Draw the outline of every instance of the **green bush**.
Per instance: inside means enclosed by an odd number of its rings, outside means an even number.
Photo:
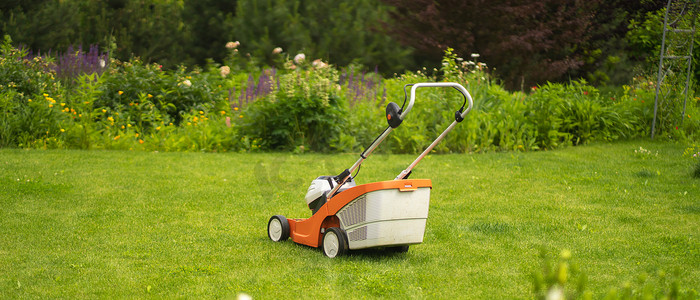
[[[294,71],[279,76],[279,88],[273,85],[273,92],[248,106],[241,116],[241,135],[260,140],[261,146],[266,149],[282,150],[305,149],[324,152],[331,150],[331,144],[340,138],[340,132],[344,127],[346,107],[338,94],[338,72],[333,68],[323,67],[321,68],[298,68]]]
[[[159,64],[144,64],[138,58],[125,62],[114,60],[110,63],[111,70],[103,75],[105,77],[103,82],[100,86],[100,93],[95,101],[95,106],[121,111],[128,114],[125,118],[134,125],[138,122],[146,132],[154,127],[147,124],[154,120],[142,119],[143,109],[150,110],[156,109],[163,114],[164,121],[179,124],[182,120],[181,113],[215,103],[218,95],[212,85],[218,82],[213,77],[196,70],[190,73],[183,66],[174,71],[165,72]]]
[[[281,68],[259,69],[247,66],[231,47],[229,63],[238,67],[233,69],[211,63],[206,70],[162,70],[158,64],[144,64],[137,59],[125,62],[112,61],[103,74],[82,74],[65,87],[57,81],[44,58],[25,60],[22,52],[13,48],[7,38],[2,50],[4,54],[0,66],[2,89],[0,93],[0,147],[12,147],[125,149],[171,151],[247,151],[260,150],[362,151],[387,126],[383,110],[389,102],[403,103],[407,83],[446,81],[461,83],[474,98],[473,111],[433,150],[438,153],[541,150],[588,143],[646,136],[649,132],[653,111],[654,88],[648,79],[640,78],[622,88],[604,93],[580,80],[566,84],[550,83],[533,89],[529,94],[508,92],[488,75],[486,64],[465,60],[447,50],[440,70],[409,72],[385,80],[376,72],[365,73],[360,65],[352,65],[341,71],[318,60],[310,63],[301,59],[295,62],[279,57]],[[417,90],[416,105],[399,128],[394,131],[377,151],[399,153],[420,153],[453,122],[455,113],[465,100],[459,93],[449,88],[422,88]],[[672,138],[686,141],[696,138],[700,127],[697,97],[690,100],[684,124],[667,134]]]
[[[26,51],[16,49],[11,44],[10,36],[5,36],[0,51],[0,147],[29,147],[40,141],[55,140],[66,131],[59,126],[62,116],[57,110],[62,100],[60,96],[63,91],[60,84],[55,78],[55,74],[49,67],[49,61],[41,57],[26,59]]]

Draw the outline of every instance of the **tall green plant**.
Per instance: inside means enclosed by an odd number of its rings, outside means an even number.
[[[280,76],[280,87],[266,97],[255,102],[246,109],[241,116],[241,135],[260,139],[263,148],[280,150],[305,149],[324,152],[331,150],[331,143],[337,140],[344,125],[345,104],[339,100],[337,83],[338,77],[337,70],[326,67],[315,69],[300,69]]]
[[[25,59],[26,51],[17,49],[12,46],[10,37],[6,35],[0,49],[0,147],[28,146],[38,140],[53,138],[62,135],[66,130],[60,127],[61,116],[56,110],[59,106],[62,89],[59,82],[55,78],[55,74],[49,67],[49,62],[40,57]]]

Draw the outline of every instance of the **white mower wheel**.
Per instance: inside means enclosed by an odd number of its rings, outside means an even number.
[[[284,216],[276,215],[271,217],[268,223],[268,236],[272,241],[279,242],[287,240],[289,237],[290,232],[290,228],[288,220]]]
[[[335,257],[344,255],[348,249],[348,245],[347,238],[345,233],[342,229],[335,227],[330,228],[326,229],[322,242],[322,248],[325,255],[330,258],[335,258]]]

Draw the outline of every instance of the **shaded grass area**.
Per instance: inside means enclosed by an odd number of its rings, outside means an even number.
[[[532,273],[540,269],[539,249],[544,248],[554,254],[566,248],[588,276],[587,288],[598,297],[643,273],[679,270],[682,289],[700,286],[700,262],[698,228],[700,221],[700,180],[693,178],[691,162],[682,157],[683,145],[644,141],[598,144],[545,152],[436,155],[427,157],[414,171],[412,178],[430,178],[433,183],[430,211],[424,242],[402,255],[373,250],[354,252],[340,259],[327,259],[319,250],[287,242],[275,244],[266,238],[267,219],[274,214],[303,218],[311,216],[303,198],[310,181],[319,175],[335,175],[355,161],[357,155],[338,155],[154,153],[110,151],[48,151],[0,150],[0,298],[33,297],[192,297],[227,298],[243,292],[258,298],[382,297],[403,298],[532,298]],[[415,158],[407,155],[374,155],[366,161],[356,180],[360,183],[392,179]],[[642,157],[633,152],[641,146],[659,155]]]

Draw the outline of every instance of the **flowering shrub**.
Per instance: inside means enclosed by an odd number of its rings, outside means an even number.
[[[328,151],[330,143],[338,138],[343,125],[345,108],[338,95],[338,75],[336,70],[331,68],[297,70],[279,76],[279,87],[267,84],[272,90],[267,96],[251,104],[241,116],[241,135],[250,137],[259,138],[263,147],[268,149],[289,150],[302,146],[306,149],[317,151]]]
[[[127,62],[113,60],[111,64],[111,70],[103,75],[105,77],[100,86],[100,92],[95,101],[95,106],[108,108],[113,110],[126,112],[129,116],[124,116],[124,122],[142,125],[144,130],[148,131],[153,128],[152,123],[162,121],[168,123],[180,124],[182,117],[181,113],[215,103],[215,98],[222,95],[216,93],[210,82],[216,83],[210,76],[206,76],[197,71],[189,72],[183,67],[171,72],[165,72],[159,64],[143,64],[138,58]],[[162,116],[144,115],[144,108],[148,112],[161,114]]]
[[[26,51],[20,50],[13,47],[9,36],[5,36],[3,42],[0,46],[0,147],[14,146],[31,147],[41,140],[56,140],[65,130],[61,131],[57,110],[62,100],[60,96],[63,91],[60,84],[55,78],[55,73],[49,66],[49,62],[41,57],[26,59]]]
[[[361,151],[387,126],[383,110],[389,102],[403,103],[405,85],[418,82],[451,81],[464,85],[474,98],[474,108],[466,118],[434,151],[441,152],[525,151],[636,137],[648,134],[653,106],[653,85],[641,77],[613,94],[605,95],[583,81],[534,87],[530,93],[510,93],[489,78],[486,64],[478,62],[479,55],[473,54],[470,60],[464,60],[448,49],[439,69],[409,72],[390,78],[382,78],[377,71],[367,73],[362,66],[352,65],[341,69],[305,55],[287,56],[280,47],[271,52],[276,58],[275,67],[260,69],[238,53],[239,42],[229,42],[221,49],[230,53],[225,65],[210,63],[205,70],[179,68],[166,71],[157,64],[145,64],[136,58],[125,62],[114,60],[105,65],[106,72],[84,71],[66,86],[62,85],[45,58],[24,59],[26,54],[12,47],[8,37],[3,45],[0,69],[0,147],[83,148],[179,151],[247,151],[260,150],[331,151]],[[419,88],[414,108],[400,127],[395,130],[378,150],[382,152],[419,153],[454,120],[454,113],[465,102],[459,93],[449,88]],[[690,102],[687,121],[675,136],[679,139],[694,139],[699,118],[694,118],[698,104]]]

